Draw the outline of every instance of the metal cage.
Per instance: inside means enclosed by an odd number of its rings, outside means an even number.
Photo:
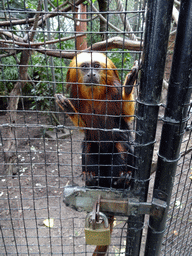
[[[191,78],[192,56],[192,1],[143,0],[67,1],[54,0],[22,1],[2,0],[0,4],[0,188],[0,255],[113,255],[118,256],[191,255],[191,219],[192,141],[191,137],[192,125]],[[106,215],[111,226],[111,241],[105,252],[94,253],[96,242],[91,245],[86,244],[84,231],[87,212],[93,223],[98,222],[98,216]],[[64,95],[59,101],[61,109],[56,102],[55,95]],[[80,80],[82,74],[92,80]],[[73,82],[70,76],[70,72],[74,71]],[[84,57],[90,54],[89,61]],[[135,111],[130,110],[134,104]]]

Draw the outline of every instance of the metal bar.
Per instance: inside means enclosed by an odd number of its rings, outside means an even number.
[[[135,181],[133,185],[134,190],[136,190],[142,202],[145,202],[147,198],[148,189],[153,150],[154,146],[159,107],[162,85],[165,63],[168,42],[171,19],[172,14],[173,0],[169,1],[165,0],[147,0],[147,15],[145,36],[142,62],[143,66],[141,72],[140,86],[138,102],[138,110],[136,114],[137,118],[137,129],[135,153],[136,157],[136,166],[138,170],[135,174]],[[141,242],[144,218],[144,214],[140,216],[133,216],[129,217],[128,222],[126,251],[126,255],[131,255],[135,256],[139,255]]]
[[[138,198],[134,197],[130,190],[125,191],[127,190],[120,191],[113,189],[91,189],[79,187],[67,186],[64,189],[64,203],[68,206],[78,211],[84,211],[91,212],[95,203],[99,196],[103,199],[120,201],[119,200],[123,201],[127,200],[131,198],[135,201],[139,202]],[[105,208],[101,210],[105,211]],[[120,214],[123,215],[123,214],[124,213]]]
[[[189,107],[192,88],[191,86],[192,82],[191,74],[192,62],[192,0],[182,0],[181,5],[176,40],[169,86],[166,109],[164,119],[164,123],[162,131],[161,141],[155,182],[154,189],[154,197],[159,198],[159,194],[155,191],[159,191],[164,195],[166,195],[165,200],[169,206],[178,159],[180,158],[180,153],[179,155],[183,135],[187,119],[187,111]],[[159,255],[164,231],[166,227],[167,209],[161,219],[157,221],[155,217],[150,217],[148,233],[145,254],[147,256],[154,256]]]
[[[142,214],[147,214],[157,216],[155,217],[160,219],[167,206],[163,200],[158,199],[154,199],[151,203],[145,202],[140,202],[138,198],[133,196],[129,191],[125,192],[125,191],[122,192],[114,190],[104,190],[83,188],[79,187],[67,186],[64,189],[64,203],[68,206],[78,211],[84,211],[91,212],[96,206],[95,202],[98,202],[98,196],[100,199],[100,211],[106,213],[121,216],[129,216],[134,215],[134,216]]]

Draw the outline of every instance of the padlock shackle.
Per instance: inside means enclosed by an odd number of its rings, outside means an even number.
[[[99,218],[100,216],[104,222],[104,227],[107,228],[108,228],[109,224],[107,216],[103,213],[101,212],[97,213],[99,214]],[[90,212],[86,217],[85,222],[85,227],[89,227],[90,218],[93,216],[94,212]]]
[[[105,228],[108,228],[109,224],[107,216],[103,213],[101,212],[99,212],[99,217],[100,217],[104,220],[104,224]]]

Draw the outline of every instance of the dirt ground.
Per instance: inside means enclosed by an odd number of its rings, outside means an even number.
[[[4,156],[3,149],[6,142],[6,127],[1,126],[0,149],[0,216],[1,224],[0,255],[52,255],[56,254],[60,255],[82,255],[91,256],[95,246],[89,246],[85,244],[84,231],[84,222],[86,213],[82,212],[78,212],[65,206],[63,202],[63,189],[65,185],[76,184],[80,186],[84,186],[81,176],[81,143],[84,135],[76,129],[72,129],[72,134],[66,138],[60,138],[61,133],[53,129],[46,115],[22,111],[18,113],[18,120],[15,131],[16,155],[16,163],[17,173],[13,177],[5,175]],[[109,255],[124,255],[126,236],[126,228],[122,229],[127,218],[116,217],[115,226],[109,251]],[[158,143],[160,139],[161,122],[159,122],[157,133],[157,141],[154,152],[154,161],[157,159]],[[43,224],[44,219],[54,219],[53,227],[50,228]],[[45,127],[49,128],[56,138],[47,137],[45,131]],[[0,125],[6,124],[5,115],[0,115]],[[152,186],[150,186],[149,193],[149,197],[152,196]],[[143,235],[144,239],[146,235],[146,229],[144,229]],[[153,184],[154,175],[152,175],[151,184]],[[70,129],[72,124],[68,123]]]

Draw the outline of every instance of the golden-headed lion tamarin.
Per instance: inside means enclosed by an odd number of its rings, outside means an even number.
[[[74,57],[70,64],[67,74],[67,88],[70,89],[70,100],[60,94],[55,95],[57,103],[66,112],[73,122],[75,126],[81,127],[85,135],[83,143],[82,158],[82,170],[87,186],[98,187],[126,188],[129,187],[134,159],[130,139],[130,133],[128,123],[132,120],[134,113],[134,103],[133,88],[138,72],[138,62],[127,75],[122,87],[117,69],[111,60],[101,53],[93,52],[92,53],[84,52]],[[107,250],[107,246],[98,246],[93,255],[104,255]],[[114,222],[112,216],[110,223]]]

